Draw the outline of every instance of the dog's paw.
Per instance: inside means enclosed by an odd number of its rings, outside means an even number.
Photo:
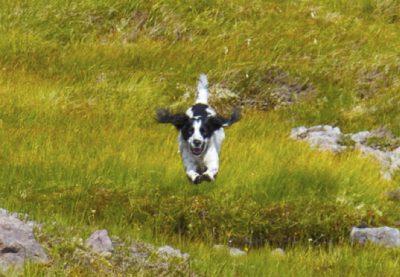
[[[216,175],[213,176],[213,175],[209,173],[205,173],[201,176],[202,178],[202,180],[210,182],[212,181],[216,181],[215,180]]]
[[[201,175],[191,176],[187,175],[189,176],[187,176],[190,182],[197,185],[198,183],[199,185],[202,181],[202,177]]]
[[[196,185],[201,183],[203,180],[202,175],[199,175],[192,181],[194,185],[195,183]]]

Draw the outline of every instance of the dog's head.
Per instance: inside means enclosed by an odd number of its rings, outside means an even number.
[[[222,127],[229,126],[236,122],[240,119],[240,113],[238,109],[234,110],[229,119],[227,119],[218,115],[205,115],[197,116],[189,113],[178,113],[174,114],[165,109],[159,109],[157,112],[157,119],[159,123],[172,123],[181,133],[183,141],[184,140],[188,143],[192,154],[199,157],[208,147],[210,138],[211,138],[214,132]]]

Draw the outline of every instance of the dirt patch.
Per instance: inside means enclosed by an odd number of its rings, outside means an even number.
[[[305,96],[313,94],[316,90],[309,80],[293,76],[288,72],[280,68],[274,67],[268,68],[256,69],[244,72],[239,72],[230,77],[232,90],[238,93],[239,97],[236,103],[242,106],[246,106],[261,110],[269,110],[284,106],[290,105],[298,101]]]

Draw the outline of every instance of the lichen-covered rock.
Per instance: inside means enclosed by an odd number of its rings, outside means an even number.
[[[327,125],[320,125],[307,128],[303,126],[293,129],[290,136],[294,139],[302,139],[308,141],[312,147],[315,147],[323,150],[327,150],[335,152],[339,152],[344,150],[348,147],[340,144],[340,142],[342,135],[340,130],[338,127],[334,127]]]
[[[365,244],[366,242],[370,242],[374,244],[389,247],[400,247],[400,231],[397,229],[388,227],[384,227],[374,228],[361,228],[353,227],[350,236],[353,243]]]
[[[400,169],[400,147],[397,147],[400,142],[391,132],[383,128],[372,131],[363,131],[353,134],[342,134],[339,128],[327,125],[317,125],[309,128],[302,126],[292,129],[290,137],[294,139],[305,140],[313,147],[334,152],[340,152],[349,148],[358,150],[365,155],[371,156],[378,160],[382,167],[382,176],[386,179],[391,179],[394,172]],[[350,140],[350,143],[345,140]]]
[[[91,249],[92,251],[97,253],[101,255],[111,255],[111,254],[113,250],[113,245],[111,240],[108,234],[107,230],[97,230],[87,239],[85,244],[87,248]]]
[[[361,144],[366,142],[368,138],[371,134],[369,131],[362,131],[351,135],[351,138],[354,142],[359,143]]]
[[[48,257],[39,243],[35,240],[33,232],[34,222],[24,222],[19,219],[16,214],[9,214],[5,209],[0,209],[0,271],[4,272],[13,267],[21,267],[27,259],[28,261],[44,263],[48,262]]]
[[[179,249],[175,249],[170,246],[166,245],[158,248],[157,253],[162,256],[171,257],[176,257],[184,259],[188,259],[189,258],[189,254],[185,253],[182,253]]]

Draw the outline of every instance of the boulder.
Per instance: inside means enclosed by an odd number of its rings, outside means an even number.
[[[370,242],[374,244],[383,246],[388,247],[400,247],[400,231],[397,229],[388,227],[384,227],[374,228],[361,228],[353,227],[350,236],[353,243],[365,244],[366,242]]]
[[[48,258],[45,252],[39,243],[34,239],[33,229],[35,225],[34,222],[24,222],[19,219],[16,214],[9,214],[5,209],[0,209],[0,271],[4,273],[12,267],[19,268],[28,260],[32,262],[46,263],[48,262]]]

